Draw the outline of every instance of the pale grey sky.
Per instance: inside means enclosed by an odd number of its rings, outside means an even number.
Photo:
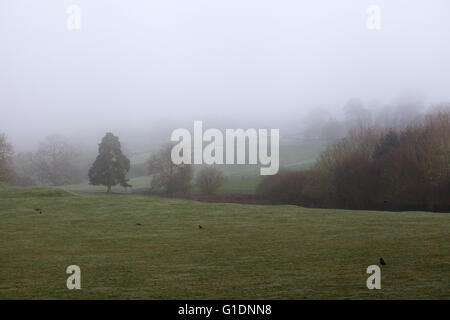
[[[55,132],[71,136],[85,132],[125,131],[129,126],[134,130],[173,121],[174,127],[179,119],[262,119],[267,123],[274,119],[293,120],[319,104],[338,111],[349,98],[358,97],[366,101],[377,99],[386,103],[407,92],[419,93],[429,102],[450,101],[450,2],[446,0],[389,0],[383,1],[325,0],[151,0],[145,1],[101,0],[0,0],[0,132],[5,132],[19,148]],[[366,9],[371,3],[381,8],[381,29],[374,31],[366,27]],[[81,30],[68,31],[66,9],[71,3],[81,7]]]

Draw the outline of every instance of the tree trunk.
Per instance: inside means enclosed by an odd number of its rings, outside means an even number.
[[[111,175],[112,165],[110,162],[108,166],[109,167],[108,180],[108,188],[107,193],[111,193],[112,192],[111,187]]]

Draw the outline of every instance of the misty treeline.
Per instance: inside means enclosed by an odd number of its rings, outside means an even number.
[[[195,186],[204,194],[214,193],[225,181],[223,174],[220,170],[206,166],[199,168],[195,178],[193,166],[189,165],[173,165],[170,155],[172,144],[168,144],[153,153],[148,161],[131,166],[127,155],[122,152],[124,148],[120,143],[119,138],[108,132],[99,144],[97,157],[91,152],[86,152],[80,147],[71,143],[64,137],[57,135],[50,135],[41,142],[35,152],[23,152],[14,154],[13,146],[9,143],[6,134],[0,134],[0,181],[20,186],[58,186],[82,183],[88,180],[91,185],[106,185],[108,193],[112,191],[111,187],[117,185],[124,187],[132,187],[128,182],[128,178],[151,175],[150,193],[173,196],[187,195]]]
[[[0,162],[2,167],[0,181],[21,186],[48,185],[65,185],[79,183],[85,180],[87,170],[86,166],[80,165],[80,158],[81,152],[79,147],[71,144],[64,138],[58,135],[51,135],[45,138],[39,145],[35,152],[22,152],[14,154],[12,145],[8,142],[7,137],[3,134],[0,139],[0,143],[2,151],[2,159]]]
[[[430,114],[418,117],[403,126],[393,126],[361,125],[351,130],[347,136],[328,146],[311,169],[300,171],[285,171],[273,176],[265,177],[258,187],[258,192],[274,203],[286,203],[312,207],[359,209],[410,210],[450,211],[450,137],[449,112],[444,108],[437,108]]]
[[[382,104],[376,101],[366,103],[357,98],[352,98],[345,103],[339,118],[331,111],[324,107],[311,108],[301,122],[301,136],[306,139],[319,140],[328,143],[347,136],[352,129],[357,128],[377,127],[402,129],[411,123],[423,119],[424,113],[448,112],[450,109],[450,103],[434,104],[425,111],[425,104],[418,98],[409,96],[397,99],[400,100],[393,104]]]
[[[328,146],[310,170],[292,172],[284,172],[264,178],[258,188],[259,193],[276,203],[291,203],[306,206],[348,208],[449,210],[449,118],[450,104],[433,105],[426,114],[422,112],[423,104],[413,102],[377,108],[365,105],[358,99],[351,99],[344,107],[344,118],[337,120],[331,117],[323,109],[316,109],[300,123],[302,137],[308,139],[325,140]],[[100,159],[108,159],[99,152],[90,152],[58,135],[50,135],[42,141],[35,151],[14,153],[13,147],[5,134],[0,134],[0,181],[21,186],[46,185],[56,186],[81,183],[90,179],[92,184],[108,185],[108,176],[104,172],[106,162],[94,161],[96,156]],[[194,170],[190,165],[174,165],[170,158],[171,145],[167,145],[152,154],[149,161],[130,165],[127,159],[122,162],[120,174],[111,179],[110,187],[116,184],[127,186],[128,178],[151,175],[151,193],[176,196],[189,193],[195,185],[202,193],[214,193],[224,182],[223,174],[216,169],[205,167]],[[122,146],[118,146],[125,156],[131,153]],[[95,164],[96,169],[88,178],[88,172]]]

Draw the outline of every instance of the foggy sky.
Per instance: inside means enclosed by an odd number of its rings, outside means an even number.
[[[379,100],[387,103],[406,93],[419,94],[429,103],[450,101],[450,2],[446,0],[333,1],[265,0],[150,0],[146,1],[54,0],[0,0],[0,132],[5,132],[17,149],[25,148],[52,133],[83,137],[93,136],[95,144],[106,130],[120,134],[147,132],[165,124],[173,129],[184,120],[227,119],[233,120],[256,119],[267,125],[275,125],[283,120],[292,121],[318,106],[339,110],[348,99],[357,97],[365,101]],[[374,31],[366,28],[366,9],[370,3],[381,7],[381,29]],[[81,30],[68,30],[66,9],[71,3],[81,7]]]

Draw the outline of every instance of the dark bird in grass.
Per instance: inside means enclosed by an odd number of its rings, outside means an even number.
[[[141,226],[141,224],[139,223],[137,223],[136,226]]]
[[[39,213],[42,214],[42,211],[40,209]]]
[[[39,208],[35,208],[36,213],[37,211],[41,211],[41,209]]]
[[[379,261],[382,266],[386,265],[386,263],[384,259],[382,258],[380,258]]]
[[[199,229],[203,229],[203,228],[200,224],[199,227],[198,225]]]

